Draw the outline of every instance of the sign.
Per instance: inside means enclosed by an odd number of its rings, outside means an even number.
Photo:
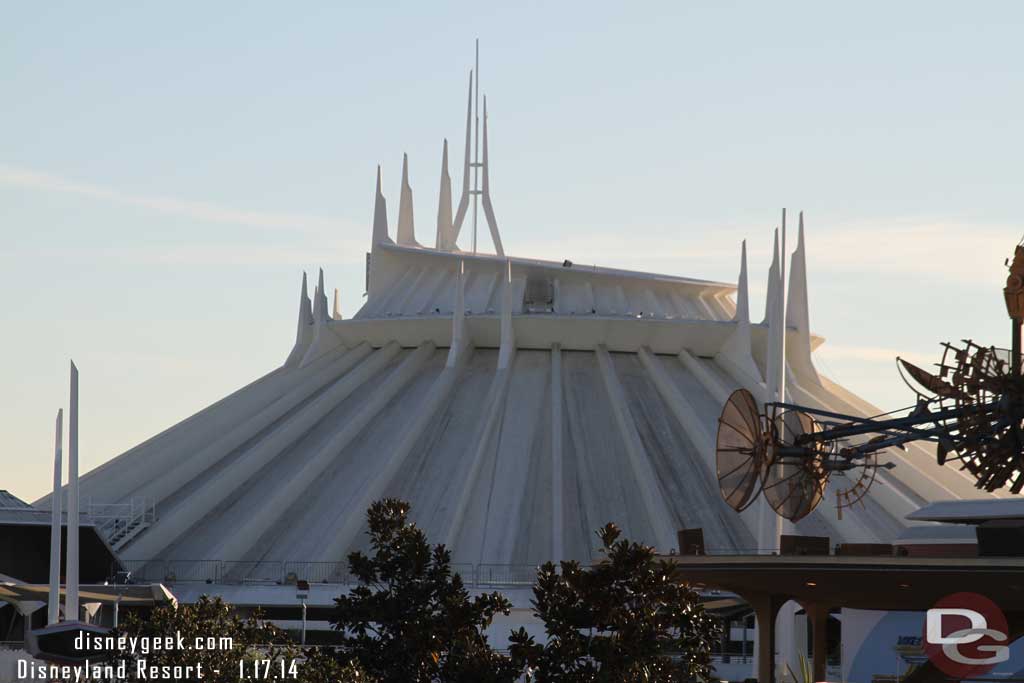
[[[1009,657],[1007,620],[1000,608],[987,597],[976,593],[962,592],[941,598],[926,614],[924,640],[926,653],[930,661],[942,672],[956,679],[971,678],[982,676],[994,669],[997,664],[1008,661]]]

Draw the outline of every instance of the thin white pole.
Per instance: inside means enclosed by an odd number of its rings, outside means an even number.
[[[778,401],[785,402],[786,356],[786,264],[787,260],[786,243],[786,209],[782,208],[782,221],[780,271],[778,318],[779,340],[778,345],[779,361]]]
[[[780,277],[777,290],[778,294],[777,298],[776,319],[773,325],[777,331],[776,349],[777,355],[777,401],[786,402],[786,286],[787,282],[786,273],[787,254],[786,247],[786,209],[782,208],[780,259]],[[793,623],[795,612],[788,605],[779,612],[783,615],[780,636],[791,649],[794,643],[793,634]],[[780,539],[783,533],[793,533],[793,525],[780,515],[776,515],[775,539]],[[783,430],[785,425],[780,424],[778,429]]]
[[[301,640],[300,644],[304,646],[306,643],[307,621],[307,604],[304,599],[302,602],[302,621]]]
[[[78,371],[73,361],[71,362],[69,432],[69,482],[68,505],[66,593],[65,620],[78,622],[79,618],[79,495],[78,462]]]
[[[479,85],[479,40],[477,37],[475,49],[475,68],[474,72],[475,84],[474,139],[474,170],[473,193],[473,232],[472,247],[473,253],[477,253],[478,212],[480,161],[479,155],[480,151],[479,144],[479,113],[480,105],[479,100],[480,96]]]
[[[55,446],[53,484],[53,491],[51,499],[51,537],[49,579],[50,584],[48,610],[48,625],[59,623],[60,597],[61,539],[62,525],[62,443],[63,409],[59,409],[56,417],[55,434]]]

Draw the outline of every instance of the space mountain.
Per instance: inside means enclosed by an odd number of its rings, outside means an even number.
[[[504,250],[491,197],[485,99],[481,145],[473,149],[474,100],[471,80],[459,204],[453,204],[447,141],[443,150],[436,229],[432,247],[417,240],[407,158],[403,163],[397,222],[392,232],[378,168],[364,306],[349,320],[330,306],[322,270],[311,297],[303,274],[295,344],[280,367],[81,477],[81,498],[133,511],[108,526],[108,541],[121,557],[138,565],[174,566],[178,576],[199,575],[213,562],[237,580],[266,580],[288,563],[324,563],[326,573],[343,572],[348,552],[366,546],[365,512],[370,503],[387,495],[411,502],[413,519],[434,543],[447,543],[459,565],[527,566],[550,560],[597,560],[595,528],[614,521],[629,537],[671,552],[679,529],[701,527],[709,552],[767,551],[778,545],[776,516],[761,502],[738,514],[721,499],[715,469],[715,437],[721,408],[734,388],[745,387],[764,403],[783,382],[788,400],[844,414],[867,416],[883,412],[815,371],[811,353],[824,339],[811,333],[807,286],[807,252],[802,217],[795,251],[789,260],[776,232],[765,321],[751,322],[745,244],[741,249],[738,284],[508,256]],[[961,471],[938,465],[930,449],[912,444],[895,469],[878,471],[879,480],[860,506],[837,513],[835,493],[856,483],[837,475],[830,481],[824,504],[796,524],[796,531],[842,542],[891,542],[906,531],[905,515],[934,500],[985,497]],[[487,225],[496,254],[476,250],[478,214]],[[471,232],[474,249],[459,248]]]

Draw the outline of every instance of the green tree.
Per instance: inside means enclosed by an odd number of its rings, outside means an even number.
[[[423,532],[408,521],[409,503],[387,498],[373,504],[367,512],[372,557],[358,551],[349,555],[350,570],[360,583],[348,594],[337,598],[331,623],[341,634],[340,658],[357,661],[368,674],[386,683],[494,683],[515,681],[519,672],[508,658],[491,649],[484,631],[497,613],[509,614],[510,602],[499,593],[484,594],[471,599],[459,575],[452,573],[450,552],[442,545],[430,547]]]
[[[258,613],[242,620],[220,597],[213,599],[203,595],[197,603],[155,607],[145,618],[134,612],[128,614],[113,635],[141,638],[139,642],[152,643],[159,639],[177,639],[178,635],[186,648],[154,649],[148,653],[123,651],[116,654],[116,659],[128,659],[128,681],[150,680],[145,676],[139,676],[137,663],[144,662],[145,667],[183,667],[182,671],[190,671],[188,667],[202,666],[202,680],[214,683],[236,683],[239,679],[239,661],[250,662],[257,659],[285,659],[291,654],[286,635],[273,625],[262,621]],[[195,673],[191,672],[183,680],[200,680]],[[205,644],[201,650],[195,647],[199,639]]]
[[[618,539],[622,533],[612,523],[597,532],[606,558],[594,567],[584,568],[577,562],[562,562],[559,570],[552,562],[539,567],[533,601],[536,615],[544,622],[548,641],[539,645],[523,628],[512,634],[512,657],[517,663],[530,667],[537,683],[667,683],[709,680],[712,672],[711,649],[719,634],[717,622],[704,611],[698,594],[683,581],[675,564],[657,560],[653,547]]]
[[[137,664],[143,660],[146,667],[158,667],[158,672],[167,669],[175,680],[211,683],[237,683],[240,679],[239,661],[245,662],[245,673],[251,679],[259,678],[253,666],[254,661],[270,661],[269,678],[281,678],[280,662],[284,662],[285,679],[306,683],[374,683],[356,664],[341,662],[331,656],[312,649],[303,654],[288,638],[284,631],[263,620],[258,611],[246,618],[240,618],[230,605],[217,598],[202,596],[197,603],[157,607],[144,617],[134,612],[129,612],[121,625],[112,635],[143,638],[148,644],[159,638],[176,640],[179,634],[186,649],[155,649],[149,652],[119,652],[114,657],[114,663],[127,659],[127,681],[149,681],[148,677],[139,675]],[[206,647],[196,648],[197,639],[201,639]],[[181,667],[182,676],[173,667]],[[200,665],[202,678],[198,676]]]
[[[343,662],[329,652],[318,648],[306,650],[306,659],[301,665],[298,681],[302,683],[377,683],[376,679],[369,677],[358,664],[352,661]]]

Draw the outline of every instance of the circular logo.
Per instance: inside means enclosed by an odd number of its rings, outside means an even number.
[[[959,679],[982,676],[1009,658],[1008,627],[1006,618],[1001,609],[987,597],[976,593],[961,592],[942,597],[926,614],[924,633],[924,650],[930,661],[941,671],[949,676]]]

